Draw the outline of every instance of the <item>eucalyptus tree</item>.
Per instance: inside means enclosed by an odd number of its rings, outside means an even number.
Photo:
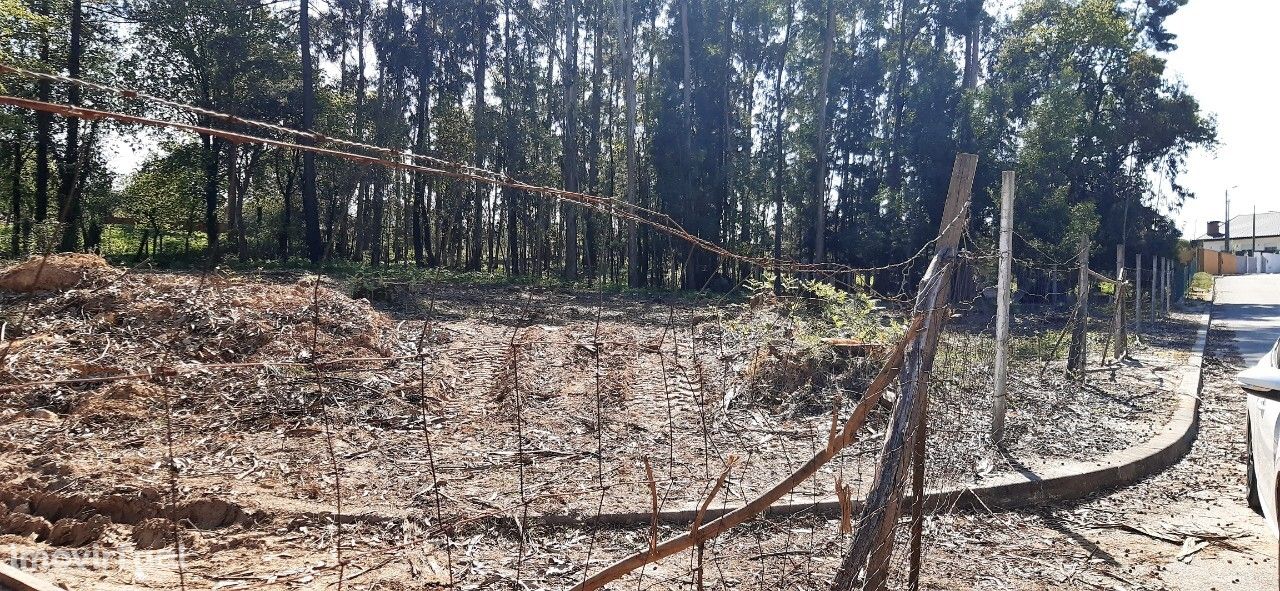
[[[1160,52],[1172,41],[1160,31],[1160,19],[1147,18],[1141,7],[1129,7],[1105,0],[1035,0],[1027,2],[1010,24],[987,91],[986,108],[1004,140],[1020,142],[1009,150],[1017,158],[1021,183],[1044,198],[1020,202],[1024,232],[1044,250],[1058,254],[1070,252],[1074,238],[1065,220],[1084,215],[1100,215],[1106,220],[1100,237],[1110,245],[1123,241],[1154,249],[1170,247],[1177,234],[1158,211],[1153,177],[1171,185],[1175,204],[1187,195],[1177,182],[1189,150],[1214,142],[1213,124],[1200,113],[1197,102],[1179,84],[1169,81]],[[1048,71],[1056,72],[1051,78],[1033,74]]]
[[[696,238],[760,256],[878,267],[909,258],[927,242],[939,220],[951,160],[958,149],[983,154],[980,182],[1003,166],[1018,166],[1031,197],[1019,203],[1024,232],[1051,252],[1096,217],[1102,219],[1098,238],[1169,247],[1174,233],[1153,195],[1156,180],[1173,188],[1175,201],[1186,194],[1176,182],[1188,149],[1211,142],[1214,131],[1186,90],[1169,81],[1162,55],[1176,41],[1164,23],[1185,0],[1020,0],[1011,19],[997,21],[984,0],[576,0],[564,3],[499,0],[336,0],[326,3],[261,3],[254,0],[137,0],[117,8],[134,38],[129,44],[87,43],[81,70],[124,61],[144,90],[202,107],[500,172],[514,180],[613,197],[668,215]],[[509,187],[500,189],[443,175],[405,174],[302,153],[231,145],[207,136],[196,144],[161,148],[201,156],[177,161],[202,182],[203,225],[215,257],[224,221],[243,259],[261,251],[263,217],[247,211],[280,212],[274,250],[286,257],[293,236],[304,237],[310,260],[339,257],[377,264],[397,262],[475,270],[502,268],[509,274],[702,288],[762,274],[748,265],[731,265],[662,233]],[[77,176],[100,171],[101,149],[85,142],[85,124],[26,115],[4,137],[4,180],[36,221],[47,215],[50,190],[71,209]],[[57,71],[70,71],[74,1],[32,0],[32,13],[51,12],[57,25],[0,47]],[[150,105],[148,114],[239,130],[234,123]],[[985,231],[993,200],[981,189],[975,196],[974,231]],[[14,91],[75,102],[59,85],[30,84]],[[877,278],[890,291],[904,275],[896,270]]]
[[[313,264],[320,262],[323,255],[319,224],[319,206],[316,194],[315,154],[307,150],[303,155],[301,184],[303,213],[308,256]],[[300,0],[299,19],[299,38],[302,86],[302,131],[311,131],[314,124],[314,108],[315,96],[312,57],[311,22],[309,6],[311,0]]]
[[[139,0],[128,5],[129,14],[136,23],[138,42],[133,44],[142,86],[156,94],[224,113],[283,121],[280,112],[245,112],[246,97],[256,94],[275,95],[275,101],[265,100],[261,103],[279,105],[287,99],[275,93],[278,89],[269,81],[292,78],[284,74],[290,61],[283,55],[295,55],[286,48],[293,45],[283,15],[254,0],[192,0],[185,2],[170,2],[162,0]],[[202,136],[204,179],[204,225],[211,260],[220,258],[218,208],[222,179],[220,175],[224,142],[214,137]],[[192,118],[197,125],[207,126],[214,122],[210,116],[176,113],[172,115]]]

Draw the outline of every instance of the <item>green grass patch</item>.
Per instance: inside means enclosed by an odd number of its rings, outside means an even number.
[[[1211,298],[1215,279],[1213,275],[1205,272],[1197,272],[1192,278],[1186,294],[1186,298],[1207,301]]]

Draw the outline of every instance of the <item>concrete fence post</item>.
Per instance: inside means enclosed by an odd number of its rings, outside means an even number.
[[[1078,258],[1078,271],[1076,297],[1075,322],[1068,357],[1068,368],[1083,385],[1085,381],[1087,360],[1087,334],[1089,313],[1088,308],[1088,300],[1090,291],[1089,264],[1089,236],[1082,234],[1079,241]]]
[[[1012,259],[1013,209],[1016,181],[1016,173],[1012,171],[1002,171],[1001,205],[1001,219],[999,253],[999,267],[997,305],[995,376],[991,432],[992,442],[999,446],[1003,438],[1007,403],[1008,360],[1010,333],[1010,314],[1012,283],[1011,271]]]

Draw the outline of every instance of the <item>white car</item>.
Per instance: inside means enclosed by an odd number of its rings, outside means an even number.
[[[1277,454],[1280,449],[1280,340],[1277,340],[1270,351],[1261,358],[1256,365],[1238,374],[1237,381],[1247,394],[1248,501],[1250,506],[1263,514],[1272,533],[1280,538],[1280,528],[1277,521],[1277,471],[1280,467]]]

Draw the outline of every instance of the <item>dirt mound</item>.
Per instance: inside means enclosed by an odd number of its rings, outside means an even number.
[[[173,522],[164,518],[149,518],[134,526],[132,535],[136,548],[140,550],[155,550],[164,548],[173,544],[175,529]]]
[[[14,511],[16,512],[0,515],[0,533],[17,535],[25,537],[33,534],[39,539],[43,539],[48,536],[51,526],[48,521],[40,517]]]
[[[211,497],[192,500],[180,504],[176,510],[182,521],[200,529],[215,529],[246,521],[249,517],[240,506],[218,498]]]
[[[42,256],[33,256],[26,261],[0,271],[0,289],[18,292],[49,291],[62,291],[82,285],[95,283],[113,274],[113,270],[102,257],[90,254],[65,253],[51,255],[46,258]]]
[[[29,337],[10,354],[35,362],[49,371],[31,372],[30,381],[59,377],[82,378],[127,373],[143,373],[163,359],[165,364],[264,361],[306,361],[316,359],[385,357],[396,354],[395,325],[366,301],[358,300],[322,283],[317,291],[314,277],[291,283],[262,282],[246,278],[156,273],[129,274],[94,289],[72,289],[40,301],[30,316],[35,319],[26,334],[40,335],[83,335],[75,340]],[[145,402],[151,392],[112,392],[105,399]]]
[[[151,407],[159,405],[163,395],[162,386],[153,383],[137,380],[125,380],[111,383],[100,389],[83,393],[75,400],[70,413],[89,423],[110,423],[135,421],[146,417]]]
[[[52,544],[77,546],[96,540],[109,524],[137,524],[144,532],[140,534],[135,531],[135,540],[140,536],[147,542],[172,541],[171,537],[154,540],[146,530],[158,528],[157,522],[170,522],[162,516],[167,513],[152,491],[141,491],[136,494],[113,494],[95,498],[84,494],[63,495],[47,491],[31,491],[16,487],[0,488],[0,534],[7,533],[22,535],[36,534],[42,540],[48,539]],[[251,515],[240,505],[215,497],[201,497],[180,502],[171,512],[180,527],[204,530],[218,529],[237,524],[249,523],[262,518],[262,514]]]
[[[63,518],[54,523],[49,532],[47,542],[53,545],[79,547],[98,540],[112,521],[104,515],[94,515],[86,521],[69,518]]]

